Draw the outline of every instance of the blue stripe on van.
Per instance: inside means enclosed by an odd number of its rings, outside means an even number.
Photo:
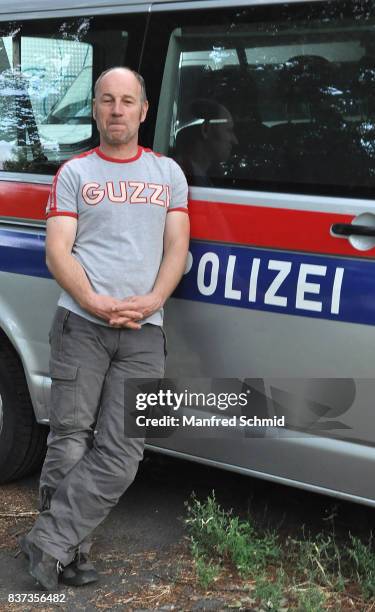
[[[175,297],[209,303],[302,316],[375,325],[375,262],[370,260],[344,258],[296,253],[291,253],[238,246],[229,246],[212,243],[192,241],[190,245],[191,267],[182,280],[175,293]]]
[[[287,314],[374,325],[375,321],[375,261],[358,258],[354,259],[276,251],[238,246],[231,246],[192,240],[190,246],[190,270],[185,274],[173,297],[208,303]],[[45,233],[29,233],[9,230],[0,230],[0,271],[46,278],[51,278],[45,263]]]
[[[45,233],[31,233],[9,230],[0,230],[0,269],[1,271],[45,278],[52,278],[45,264]]]

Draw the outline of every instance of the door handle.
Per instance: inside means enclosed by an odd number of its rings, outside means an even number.
[[[375,227],[373,227],[366,225],[342,224],[333,224],[331,228],[332,234],[339,236],[350,236],[354,235],[359,236],[366,236],[375,237]]]

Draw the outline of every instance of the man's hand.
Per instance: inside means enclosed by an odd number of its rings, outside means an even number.
[[[128,327],[132,329],[140,329],[141,325],[136,322],[142,318],[142,312],[131,304],[124,308],[124,301],[109,296],[92,293],[84,306],[87,311],[95,316],[96,316],[105,320],[111,324],[114,309],[121,308],[122,314],[121,321],[115,321],[115,326],[124,327]]]
[[[163,306],[163,301],[160,295],[153,291],[148,294],[140,296],[132,296],[123,300],[118,304],[113,305],[111,317],[109,321],[111,325],[123,327],[129,327],[129,318],[132,322],[135,319],[131,316],[134,312],[141,313],[138,319],[145,318],[149,316],[158,310]]]

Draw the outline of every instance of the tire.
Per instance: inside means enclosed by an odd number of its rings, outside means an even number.
[[[46,452],[46,440],[48,433],[48,428],[40,425],[36,422],[24,372],[20,360],[12,347],[2,341],[0,348],[0,484],[10,482],[28,475],[40,468]]]

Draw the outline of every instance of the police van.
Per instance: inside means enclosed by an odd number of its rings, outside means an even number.
[[[60,290],[45,266],[45,207],[53,177],[64,160],[98,146],[98,134],[91,115],[93,84],[100,73],[111,66],[128,65],[144,75],[151,110],[141,132],[141,145],[175,158],[185,170],[190,188],[191,243],[186,273],[167,305],[165,318],[169,350],[167,374],[171,379],[206,379],[250,389],[257,415],[286,418],[286,427],[236,428],[230,435],[184,436],[177,432],[148,440],[149,449],[374,506],[375,430],[374,406],[375,390],[375,211],[372,197],[375,185],[375,7],[361,0],[337,1],[219,0],[183,1],[67,0],[14,0],[0,5],[0,480],[7,483],[37,469],[43,457],[47,432],[50,379],[48,334]]]

